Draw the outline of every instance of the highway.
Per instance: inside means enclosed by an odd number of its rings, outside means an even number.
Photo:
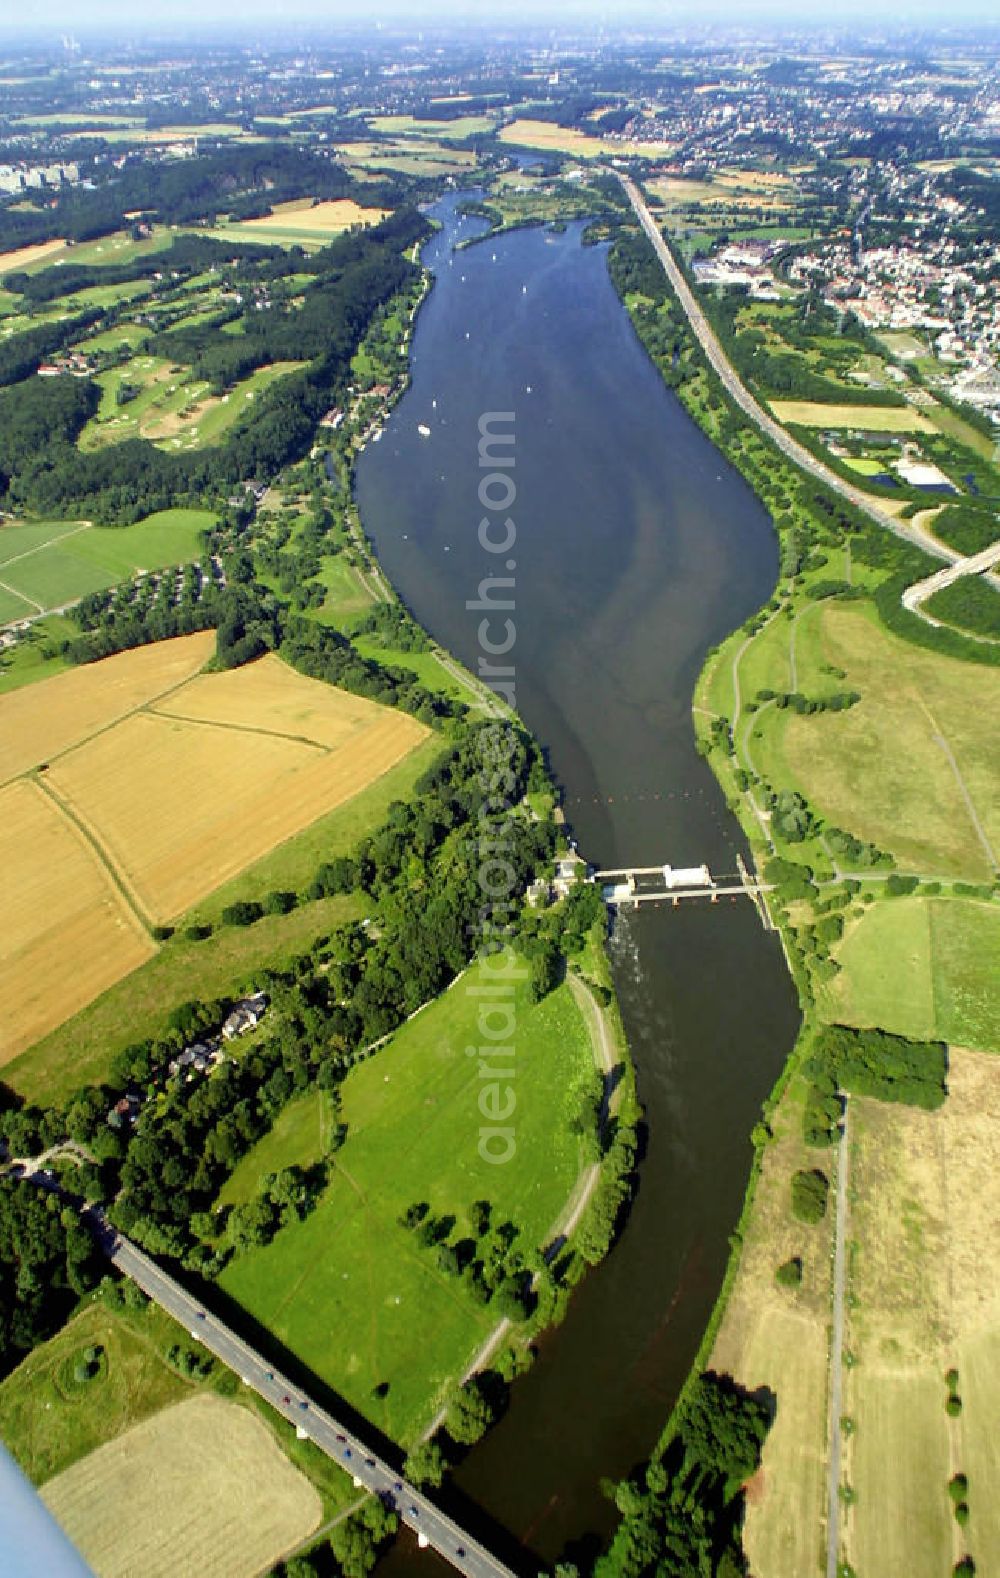
[[[381,1458],[357,1434],[315,1404],[304,1391],[279,1372],[145,1254],[110,1226],[100,1210],[87,1206],[80,1212],[111,1262],[184,1327],[192,1336],[263,1398],[304,1437],[308,1437],[354,1479],[354,1484],[394,1505],[403,1523],[416,1533],[420,1543],[431,1547],[454,1568],[471,1578],[511,1578],[511,1571]]]
[[[639,189],[627,176],[620,174],[619,179],[702,348],[729,395],[750,419],[793,463],[863,512],[876,523],[929,554],[952,563],[960,558],[959,554],[907,522],[898,520],[879,509],[870,497],[832,471],[793,438],[754,398],[740,381],[682,272],[675,261]]]

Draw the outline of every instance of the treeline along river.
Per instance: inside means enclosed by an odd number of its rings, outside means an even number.
[[[480,222],[459,218],[451,196],[432,211],[445,227],[424,252],[437,280],[417,322],[410,388],[358,466],[357,489],[362,521],[391,580],[427,630],[475,669],[481,613],[465,609],[484,575],[506,572],[479,546],[479,417],[486,412],[515,412],[515,647],[517,706],[549,754],[580,851],[590,862],[692,865],[733,872],[740,833],[711,774],[694,750],[690,710],[693,687],[708,648],[769,598],[777,574],[777,545],[762,507],[661,383],[611,285],[604,247],[582,246],[578,224],[557,235],[531,228],[454,252],[455,240],[474,235]],[[457,1478],[460,1489],[547,1563],[566,1548],[585,1560],[615,1522],[599,1480],[622,1477],[650,1452],[684,1380],[719,1289],[751,1162],[750,1131],[795,1037],[798,1012],[776,938],[766,936],[749,901],[716,905],[649,906],[619,921],[612,942],[614,972],[645,1111],[645,1151],[635,1203],[618,1245],[575,1293],[565,1323],[546,1337],[534,1370],[516,1383],[509,1413],[470,1456]],[[403,1550],[387,1566],[411,1565]]]

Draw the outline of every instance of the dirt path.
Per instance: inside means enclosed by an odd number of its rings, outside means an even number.
[[[964,801],[968,815],[985,854],[992,871],[996,873],[1000,868],[996,853],[978,815],[975,805],[950,745],[942,733],[936,719],[922,698],[918,697],[919,703],[934,731],[933,739],[945,755]]]
[[[606,1016],[587,984],[577,976],[568,974],[567,983],[588,1027],[595,1062],[605,1078],[600,1122],[602,1130],[615,1103],[616,1092],[608,1096],[608,1077],[615,1068],[617,1060],[613,1041],[609,1033]],[[600,1162],[594,1162],[585,1167],[578,1177],[568,1199],[546,1235],[546,1258],[574,1232],[589,1203],[600,1176]],[[508,1335],[512,1322],[505,1316],[491,1332],[471,1359],[460,1380],[460,1385],[485,1368]],[[420,1441],[429,1440],[443,1424],[447,1410],[442,1408],[422,1433]]]

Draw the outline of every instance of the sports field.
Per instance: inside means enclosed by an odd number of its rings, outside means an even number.
[[[932,433],[937,430],[923,413],[910,406],[888,407],[870,405],[830,404],[819,402],[776,400],[770,402],[772,412],[777,420],[785,425],[795,425],[820,429],[832,429],[841,428],[868,431],[901,433]]]
[[[414,719],[299,675],[272,655],[240,670],[192,679],[213,649],[214,635],[205,633],[122,654],[0,698],[0,780],[5,806],[2,834],[9,882],[2,978],[7,1006],[0,1045],[8,1059],[56,1027],[152,954],[149,926],[174,919],[246,868],[382,778],[429,735]]]
[[[202,553],[201,535],[213,526],[215,518],[208,510],[174,509],[159,512],[131,526],[115,528],[96,527],[87,522],[48,521],[7,523],[0,527],[0,581],[30,605],[29,613],[58,607],[89,594],[109,587],[140,572],[193,561]]]
[[[95,377],[103,392],[99,410],[80,432],[80,449],[91,450],[138,436],[146,438],[167,450],[189,450],[220,442],[229,428],[245,414],[252,403],[273,383],[305,364],[292,361],[275,363],[259,368],[222,395],[211,394],[209,381],[194,379],[188,371],[154,356],[140,356]],[[139,391],[124,405],[118,405],[118,392],[125,384]]]
[[[497,1323],[497,1313],[476,1302],[463,1282],[439,1269],[434,1251],[423,1248],[397,1218],[412,1204],[425,1201],[435,1215],[455,1218],[453,1239],[469,1236],[469,1207],[477,1198],[491,1200],[495,1227],[508,1220],[523,1232],[518,1244],[526,1253],[541,1248],[573,1189],[581,1164],[579,1142],[557,1109],[570,1116],[583,1080],[593,1076],[590,1034],[565,984],[533,1006],[522,982],[513,1000],[516,1019],[516,1154],[509,1165],[491,1165],[480,1157],[479,1070],[465,1049],[481,1037],[477,1024],[478,967],[401,1029],[390,1044],[351,1071],[342,1090],[347,1139],[333,1159],[332,1181],[311,1217],[280,1232],[270,1246],[244,1254],[224,1271],[220,1285],[316,1373],[395,1440],[409,1445],[436,1412],[448,1390]],[[239,1200],[255,1190],[262,1169],[313,1161],[327,1142],[330,1118],[317,1091],[287,1109],[274,1132],[240,1162],[225,1190],[226,1200]]]
[[[322,1505],[318,1494],[301,1473],[288,1462],[263,1424],[238,1404],[203,1395],[161,1411],[95,1451],[45,1485],[41,1496],[100,1578],[198,1578],[209,1571],[220,1578],[240,1578],[269,1568],[284,1552],[304,1540],[321,1521]]]

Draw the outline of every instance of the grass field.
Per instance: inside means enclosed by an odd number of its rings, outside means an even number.
[[[0,695],[64,672],[69,665],[58,653],[58,643],[77,635],[77,628],[61,615],[53,615],[43,619],[36,620],[28,631],[21,634],[15,646],[0,653]]]
[[[1000,955],[1000,907],[968,900],[929,899],[913,896],[875,905],[849,924],[836,955],[842,971],[827,987],[823,1007],[830,1018],[851,1024],[873,1025],[918,1038],[936,1038],[985,1050],[1000,1050],[1000,1006],[996,993],[996,963]]]
[[[251,927],[221,927],[212,937],[198,942],[184,937],[182,930],[100,995],[87,998],[80,1010],[4,1068],[4,1081],[28,1099],[50,1102],[61,1101],[87,1081],[98,1082],[108,1077],[112,1057],[125,1045],[167,1032],[171,1009],[194,998],[206,1001],[244,993],[258,969],[283,967],[338,926],[364,913],[362,901],[346,895],[304,904],[286,916],[266,916]]]
[[[191,1395],[191,1386],[161,1355],[182,1336],[181,1328],[154,1306],[128,1315],[111,1311],[102,1300],[94,1300],[50,1340],[40,1345],[0,1385],[0,1435],[33,1483],[42,1484],[84,1456],[147,1417]],[[102,1349],[99,1373],[86,1383],[76,1381],[72,1370],[90,1345]]]
[[[202,551],[201,535],[214,524],[214,517],[209,511],[181,508],[159,512],[129,527],[111,528],[94,527],[88,523],[34,522],[7,524],[0,527],[0,579],[37,608],[55,608],[93,592],[107,588],[138,573],[197,559]]]
[[[767,1386],[776,1398],[776,1414],[765,1444],[761,1468],[748,1488],[744,1546],[754,1573],[820,1578],[826,1498],[828,1326],[832,1224],[829,1214],[820,1225],[806,1226],[791,1217],[789,1181],[794,1170],[818,1164],[801,1139],[802,1083],[793,1079],[770,1121],[774,1138],[766,1151],[735,1281],[711,1356],[711,1365],[729,1373],[750,1389]],[[802,1260],[802,1283],[798,1289],[779,1288],[774,1280],[777,1267],[794,1256]]]
[[[152,955],[153,945],[98,856],[77,829],[34,782],[26,779],[0,788],[0,852],[6,881],[6,911],[0,966],[0,992],[6,1005],[0,1028],[0,1065],[18,1054],[54,1025],[66,1019]]]
[[[141,355],[95,377],[103,392],[99,410],[80,432],[80,449],[93,450],[137,436],[146,438],[167,450],[189,450],[220,442],[230,427],[245,415],[250,405],[273,383],[305,364],[298,362],[280,362],[261,367],[220,396],[211,393],[208,381],[198,379],[161,358]],[[126,383],[141,391],[123,406],[117,404],[117,390]]]
[[[1000,758],[995,732],[983,728],[983,719],[994,715],[1000,703],[1000,673],[922,650],[887,633],[872,613],[847,606],[826,606],[801,621],[797,647],[801,688],[820,694],[832,683],[818,672],[821,662],[844,671],[843,685],[861,693],[862,700],[848,711],[803,717],[782,714],[757,726],[764,737],[753,749],[777,786],[801,787],[817,808],[834,823],[894,854],[902,869],[975,881],[990,880],[993,867],[970,815],[952,763],[939,741],[945,740],[993,850],[1000,849],[1000,807],[994,789]]]
[[[208,1396],[189,1399],[155,1415],[88,1455],[45,1486],[42,1497],[87,1560],[105,1578],[129,1578],[140,1571],[147,1578],[193,1578],[208,1571],[222,1578],[238,1578],[265,1569],[319,1526],[322,1508],[319,1495],[300,1472],[289,1463],[263,1425],[239,1405]]]
[[[885,407],[801,401],[774,400],[769,403],[775,418],[784,425],[794,425],[822,429],[846,428],[867,431],[901,433],[932,433],[936,428],[923,413],[909,406],[899,407]]]
[[[568,154],[576,158],[589,159],[603,156],[663,158],[668,157],[676,146],[675,142],[623,142],[605,137],[588,136],[574,128],[562,127],[552,122],[540,121],[528,117],[517,119],[502,128],[498,135],[498,140],[512,145]]]
[[[370,117],[370,125],[372,130],[382,135],[408,137],[413,136],[443,142],[462,140],[471,135],[490,131],[496,123],[491,115],[476,114],[457,117],[452,120],[420,119],[407,115],[387,115]]]
[[[251,863],[334,807],[360,793],[426,737],[426,729],[410,717],[300,676],[270,654],[249,667],[203,678],[76,747],[51,763],[46,785],[95,836],[143,911],[158,921],[172,921]]]
[[[947,1103],[936,1113],[853,1100],[850,1235],[856,1246],[851,1258],[848,1345],[858,1362],[846,1373],[844,1410],[856,1420],[844,1470],[858,1497],[846,1520],[845,1551],[859,1572],[911,1572],[929,1578],[948,1571],[966,1549],[976,1558],[976,1572],[995,1573],[997,1519],[994,1486],[998,1455],[995,1432],[988,1427],[999,1401],[995,1359],[1000,1350],[1000,1244],[995,1227],[1000,1215],[1000,1066],[995,1057],[952,1049]],[[964,1535],[955,1524],[947,1491],[948,1479],[959,1470],[969,1475],[972,1516]],[[955,1420],[946,1415],[945,1371],[956,1367],[964,1410]]]
[[[510,1166],[490,1165],[477,1154],[482,1120],[477,1103],[478,1070],[465,1051],[477,1035],[476,969],[396,1034],[393,1042],[350,1072],[343,1090],[343,1117],[349,1136],[334,1158],[333,1180],[310,1218],[282,1231],[269,1247],[248,1253],[225,1270],[220,1285],[318,1375],[397,1441],[409,1444],[434,1415],[447,1391],[498,1319],[472,1298],[396,1220],[416,1200],[458,1217],[457,1235],[468,1231],[466,1212],[476,1198],[490,1199],[497,1223],[508,1218],[522,1229],[524,1249],[542,1247],[579,1174],[578,1141],[556,1110],[573,1111],[574,1093],[593,1068],[589,1034],[566,985],[532,1007],[522,986],[516,998],[516,1161]],[[268,1166],[314,1157],[321,1115],[314,1095],[290,1117],[282,1134],[263,1142]],[[227,1198],[238,1198],[252,1188],[263,1164],[256,1149],[240,1163],[228,1187]]]
[[[794,194],[793,184],[789,179],[776,176],[769,177],[749,171],[745,172],[721,172],[710,181],[688,179],[674,176],[662,176],[648,183],[649,192],[659,198],[667,209],[685,209],[693,205],[734,210],[747,209],[787,210],[791,207]]]

